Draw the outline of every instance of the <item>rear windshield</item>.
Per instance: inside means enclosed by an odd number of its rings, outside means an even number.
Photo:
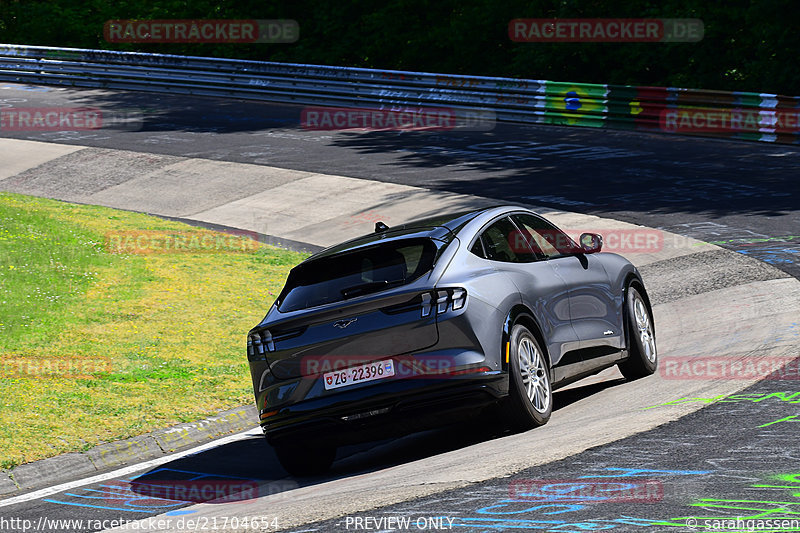
[[[431,239],[418,238],[392,241],[324,258],[299,265],[291,272],[279,300],[278,310],[285,312],[308,308],[353,298],[409,283],[431,270],[437,253],[437,246]]]

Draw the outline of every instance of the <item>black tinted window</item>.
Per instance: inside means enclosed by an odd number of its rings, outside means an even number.
[[[477,238],[470,251],[474,254],[478,256],[478,257],[485,258],[485,256],[483,246],[480,238]]]
[[[371,246],[353,252],[343,253],[302,264],[292,270],[280,297],[279,310],[285,312],[317,306],[360,296],[405,284],[419,277],[431,269],[437,252],[437,246],[429,239],[404,239]]]
[[[522,235],[536,254],[543,257],[551,258],[580,252],[581,250],[568,235],[547,221],[539,217],[530,215],[513,215],[512,217],[522,231]]]
[[[485,257],[491,260],[507,262],[527,262],[533,259],[531,251],[525,239],[520,239],[520,232],[514,224],[507,218],[503,218],[490,226],[485,230],[481,236],[485,251]]]

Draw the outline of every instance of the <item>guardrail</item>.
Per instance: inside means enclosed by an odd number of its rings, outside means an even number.
[[[800,142],[800,98],[770,94],[674,88],[573,83],[510,78],[457,75],[282,63],[144,53],[0,44],[0,80],[62,86],[117,89],[250,99],[281,103],[370,108],[445,106],[454,110],[492,112],[498,120],[519,122],[677,133],[795,144]]]

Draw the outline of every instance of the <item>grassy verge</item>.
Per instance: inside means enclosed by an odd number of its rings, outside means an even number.
[[[181,252],[162,246],[160,253],[128,253],[135,249],[114,247],[110,235],[167,234],[210,235],[219,242],[223,235],[140,214],[0,193],[0,467],[5,468],[66,452],[84,450],[103,442],[124,438],[180,422],[193,421],[223,409],[253,401],[245,354],[245,333],[262,318],[282,286],[289,269],[304,258],[303,254],[258,245],[244,252],[227,246],[209,251],[185,246]]]

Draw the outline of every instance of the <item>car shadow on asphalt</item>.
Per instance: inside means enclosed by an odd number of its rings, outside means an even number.
[[[145,497],[184,500],[188,506],[194,503],[226,503],[277,494],[301,487],[311,486],[333,480],[351,477],[434,456],[510,435],[500,416],[493,412],[431,430],[413,433],[406,436],[341,447],[338,451],[335,463],[327,474],[313,477],[295,478],[288,476],[280,465],[272,448],[261,435],[254,432],[243,439],[177,459],[157,467],[137,477],[130,486],[132,491]],[[557,391],[553,395],[555,417],[560,409],[612,387],[626,383],[625,379],[618,378]]]
[[[588,383],[584,385],[556,391],[554,394],[554,412],[564,408],[571,404],[600,392],[606,389],[628,383],[628,379],[620,378],[607,379],[604,381],[596,383]]]

